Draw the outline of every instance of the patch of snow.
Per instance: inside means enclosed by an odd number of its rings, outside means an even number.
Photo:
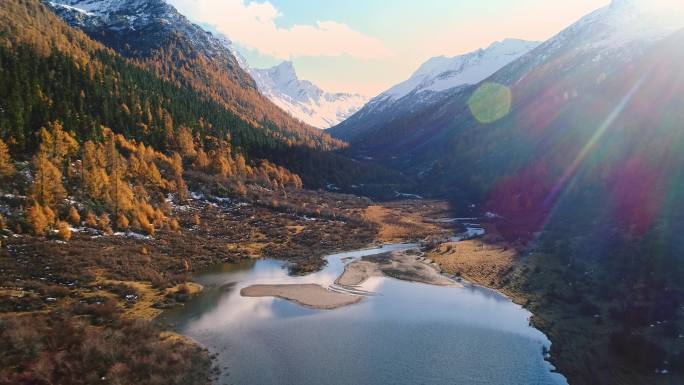
[[[439,219],[433,220],[433,222],[438,223],[452,223],[466,221],[476,220],[479,218],[443,218]]]
[[[49,4],[54,7],[61,8],[68,10],[77,12],[87,16],[96,16],[96,14],[92,12],[89,12],[83,9],[72,6],[51,1]]]
[[[213,197],[212,200],[225,205],[226,204],[230,204],[234,201],[230,198],[220,197]]]
[[[24,199],[28,198],[24,195],[17,195],[9,193],[5,193],[5,194],[0,195],[0,197],[4,198],[13,199]]]
[[[190,197],[195,200],[204,200],[205,198],[204,194],[200,192],[199,193],[197,192],[190,191]]]
[[[466,231],[466,235],[469,239],[470,238],[481,236],[485,234],[486,233],[485,229],[484,229],[480,227],[467,227]]]
[[[421,197],[420,195],[407,193],[395,192],[395,197],[399,197],[417,199],[423,199],[422,195]]]
[[[127,232],[116,232],[113,234],[114,236],[125,237],[136,239],[152,239],[152,237],[151,236],[147,236],[142,234],[129,231]]]
[[[466,231],[450,238],[451,242],[459,242],[461,241],[475,238],[480,237],[486,234],[486,230],[478,224],[469,223],[465,223]],[[459,221],[460,222],[476,219],[478,218],[446,218],[449,220],[453,220],[453,222]]]

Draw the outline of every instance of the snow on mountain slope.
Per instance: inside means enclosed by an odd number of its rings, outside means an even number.
[[[654,43],[664,39],[684,27],[684,3],[677,0],[613,0],[611,4],[590,13],[539,46],[533,54],[522,57],[501,71],[497,72],[491,80],[510,86],[522,81],[534,70],[543,67],[547,76],[552,78],[558,74],[569,72],[580,66],[586,70],[591,67],[600,68],[605,72],[604,77],[623,65],[643,55]]]
[[[475,84],[486,78],[507,64],[535,48],[540,43],[514,39],[507,39],[502,41],[493,43],[489,47],[462,55],[449,58],[444,56],[432,58],[423,64],[408,80],[393,87],[381,94],[379,98],[397,100],[411,93],[419,93],[425,91],[439,92],[468,84]]]
[[[145,57],[176,37],[188,43],[189,48],[194,49],[222,66],[227,67],[227,71],[242,88],[256,89],[254,82],[240,67],[222,40],[190,21],[164,0],[42,0],[53,9],[55,13],[71,25],[79,28],[92,37],[126,56]]]
[[[71,24],[82,26],[109,25],[115,25],[122,29],[128,28],[134,30],[155,20],[161,19],[168,23],[179,22],[187,22],[182,15],[178,14],[171,6],[160,0],[53,0],[46,2]]]
[[[427,61],[407,80],[393,87],[374,98],[356,113],[330,131],[332,135],[353,142],[356,138],[380,129],[395,122],[405,121],[408,117],[421,110],[438,104],[463,87],[478,83],[537,47],[540,43],[514,39],[508,39],[492,44],[486,48],[455,57],[436,57]]]
[[[337,93],[327,93],[312,83],[298,78],[292,63],[287,61],[268,69],[253,69],[245,66],[244,60],[237,59],[254,78],[261,93],[268,97],[274,103],[295,117],[312,126],[325,129],[339,123],[360,109],[367,102],[367,98],[359,94]]]
[[[552,51],[571,46],[575,52],[580,53],[595,50],[601,50],[610,55],[616,51],[624,51],[627,55],[635,45],[641,45],[663,39],[684,26],[684,5],[677,5],[673,2],[660,0],[614,0],[610,5],[599,9],[584,17],[543,44],[543,50]],[[545,55],[540,58],[545,59],[549,55]]]

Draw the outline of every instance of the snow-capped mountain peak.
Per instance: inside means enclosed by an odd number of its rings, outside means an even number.
[[[174,9],[163,0],[53,0],[48,2],[54,9],[64,11],[59,15],[79,19],[80,23],[103,24],[118,23],[121,28],[127,27],[133,29],[150,22],[152,16],[172,22],[181,17]]]
[[[287,83],[292,81],[297,80],[297,75],[293,63],[290,61],[283,61],[282,63],[271,68],[268,71],[271,76],[273,80],[279,83]]]
[[[265,69],[258,69],[250,68],[242,58],[237,59],[246,71],[252,75],[261,93],[268,97],[274,103],[294,117],[312,126],[324,129],[328,128],[342,121],[360,109],[366,103],[367,98],[359,94],[339,93],[332,93],[324,91],[309,81],[298,79],[293,62],[285,61],[273,67]]]
[[[657,12],[665,11],[669,12],[684,9],[684,3],[677,0],[612,0],[610,7],[614,8],[623,7],[629,7],[638,8],[642,10]]]
[[[546,48],[560,47],[566,45],[575,45],[578,52],[596,49],[611,51],[617,51],[634,45],[656,41],[664,38],[678,30],[684,28],[684,2],[673,0],[613,0],[611,4],[595,11],[584,17],[574,24],[566,29],[544,44]],[[575,40],[582,41],[582,44],[571,43]]]
[[[636,40],[659,40],[684,27],[684,2],[672,0],[614,0],[604,13],[602,21],[619,31],[623,41]]]
[[[161,36],[176,34],[183,36],[192,42],[194,48],[198,49],[211,58],[219,57],[223,60],[232,62],[235,58],[228,58],[225,51],[228,46],[221,39],[190,21],[165,0],[42,0],[47,4],[62,18],[70,25],[79,27],[87,33],[98,36],[98,40],[104,40],[106,44],[118,50],[121,44],[129,44],[128,40],[135,39],[136,43],[131,55],[159,45]]]
[[[453,57],[440,56],[432,58],[419,67],[408,80],[397,85],[380,95],[378,99],[388,99],[397,100],[412,93],[420,93],[424,91],[440,92],[461,86],[480,82],[507,64],[513,61],[536,47],[540,43],[514,39],[506,39],[492,44],[486,48],[477,50],[466,54]]]
[[[192,51],[209,59],[239,86],[244,89],[256,90],[256,85],[252,78],[240,66],[228,40],[211,32],[192,22],[179,12],[165,0],[41,0],[52,8],[54,12],[69,24],[82,30],[87,34],[125,56],[146,58],[155,53],[172,39],[183,43],[183,48],[187,53]]]

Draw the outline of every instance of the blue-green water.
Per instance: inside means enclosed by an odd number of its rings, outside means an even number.
[[[270,260],[249,261],[241,264],[220,266],[196,276],[195,280],[205,286],[205,291],[183,307],[167,311],[159,317],[160,321],[172,324],[183,334],[189,336],[218,354],[218,364],[223,370],[219,384],[343,384],[347,385],[378,384],[463,384],[506,385],[566,384],[564,377],[550,371],[550,366],[543,358],[543,348],[549,346],[549,341],[541,332],[529,326],[529,313],[497,293],[477,287],[440,287],[385,278],[371,278],[362,288],[377,293],[357,304],[334,310],[311,310],[281,299],[241,297],[239,289],[254,284],[293,283],[319,283],[327,287],[342,273],[347,258],[408,247],[404,245],[391,245],[384,248],[329,256],[325,270],[303,277],[289,277],[281,262]]]

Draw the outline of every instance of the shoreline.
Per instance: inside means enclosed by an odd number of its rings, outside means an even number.
[[[468,287],[489,292],[515,304],[529,313],[529,327],[539,330],[545,336],[544,350],[541,358],[547,367],[548,372],[557,377],[558,383],[568,384],[568,377],[561,371],[557,367],[555,356],[550,354],[550,349],[554,342],[546,329],[535,322],[536,316],[531,309],[523,304],[520,296],[515,296],[506,290],[500,290],[476,279],[475,277],[452,275],[441,269],[441,265],[435,261],[425,262],[428,252],[412,254],[416,249],[404,250],[364,256],[346,264],[343,271],[335,280],[333,284],[361,290],[358,286],[371,277],[384,277],[413,283],[464,288]],[[282,299],[306,308],[320,310],[332,310],[356,304],[364,300],[365,296],[361,295],[355,295],[333,291],[318,284],[304,284],[259,284],[246,287],[240,290],[240,296],[258,298],[269,297]],[[443,279],[443,284],[421,280],[402,278],[383,273],[378,262],[371,262],[367,260],[392,261],[397,258],[411,258],[414,265],[429,267],[431,271]],[[377,249],[377,246],[333,254],[343,254]],[[350,275],[357,265],[372,268]],[[393,245],[391,243],[385,243],[381,246]]]
[[[522,259],[516,245],[506,241],[497,235],[496,224],[486,224],[488,234],[484,237],[460,242],[458,246],[451,242],[443,243],[430,250],[428,254],[441,266],[444,271],[479,287],[496,292],[518,305],[530,313],[529,324],[544,334],[552,344],[546,359],[553,367],[555,372],[562,374],[570,384],[593,383],[592,377],[596,374],[587,369],[596,366],[587,359],[587,349],[599,349],[592,354],[601,358],[603,364],[607,369],[602,378],[622,378],[622,381],[608,382],[623,385],[646,383],[660,384],[646,374],[626,366],[608,350],[605,337],[614,331],[612,324],[596,318],[578,314],[574,307],[560,301],[549,302],[546,289],[548,284],[557,280],[551,261],[541,254],[528,258]],[[597,338],[605,339],[599,343],[595,343]]]
[[[303,307],[311,309],[330,310],[353,305],[364,300],[364,294],[353,295],[330,290],[320,285],[303,283],[305,284],[277,285],[255,285],[256,287],[247,287],[242,289],[240,294],[247,297],[269,297],[283,299]],[[470,285],[480,290],[486,290],[512,302],[529,312],[529,325],[543,333],[552,346],[558,346],[553,335],[545,322],[539,322],[540,316],[534,313],[534,309],[529,306],[530,299],[518,292],[508,290],[504,287],[498,287],[493,282],[489,283],[476,277],[465,274],[451,274],[436,259],[429,257],[430,249],[414,254],[415,262],[431,268],[442,278],[449,281],[449,285],[464,287]],[[363,247],[358,249],[346,250],[338,245],[332,248],[326,256],[322,265],[317,269],[306,274],[323,271],[329,262],[328,257],[336,255],[375,250],[391,245],[416,243],[417,239],[412,237],[405,237],[394,242],[377,238]],[[305,297],[310,292],[341,294],[343,299],[332,303],[317,304],[300,298],[303,289]],[[547,365],[550,372],[560,375],[567,379],[565,372],[559,369],[558,355],[545,353],[542,358]],[[347,283],[351,282],[339,282],[351,264],[365,261],[366,257],[354,258],[354,261],[347,263],[342,271],[332,284]],[[432,284],[421,280],[410,279],[407,277],[398,277],[380,272],[377,276],[396,279],[419,284]],[[430,236],[419,239],[415,247],[420,250],[429,245]],[[266,255],[257,259],[267,259],[284,260]],[[285,289],[290,292],[282,293],[283,286],[292,286]],[[361,283],[374,275],[370,274],[362,279]],[[379,258],[378,254],[369,256],[373,258]],[[449,243],[444,241],[440,246]],[[475,240],[482,240],[481,236]],[[343,261],[348,260],[341,256]],[[427,258],[431,263],[425,262]],[[286,264],[290,263],[286,260]]]

